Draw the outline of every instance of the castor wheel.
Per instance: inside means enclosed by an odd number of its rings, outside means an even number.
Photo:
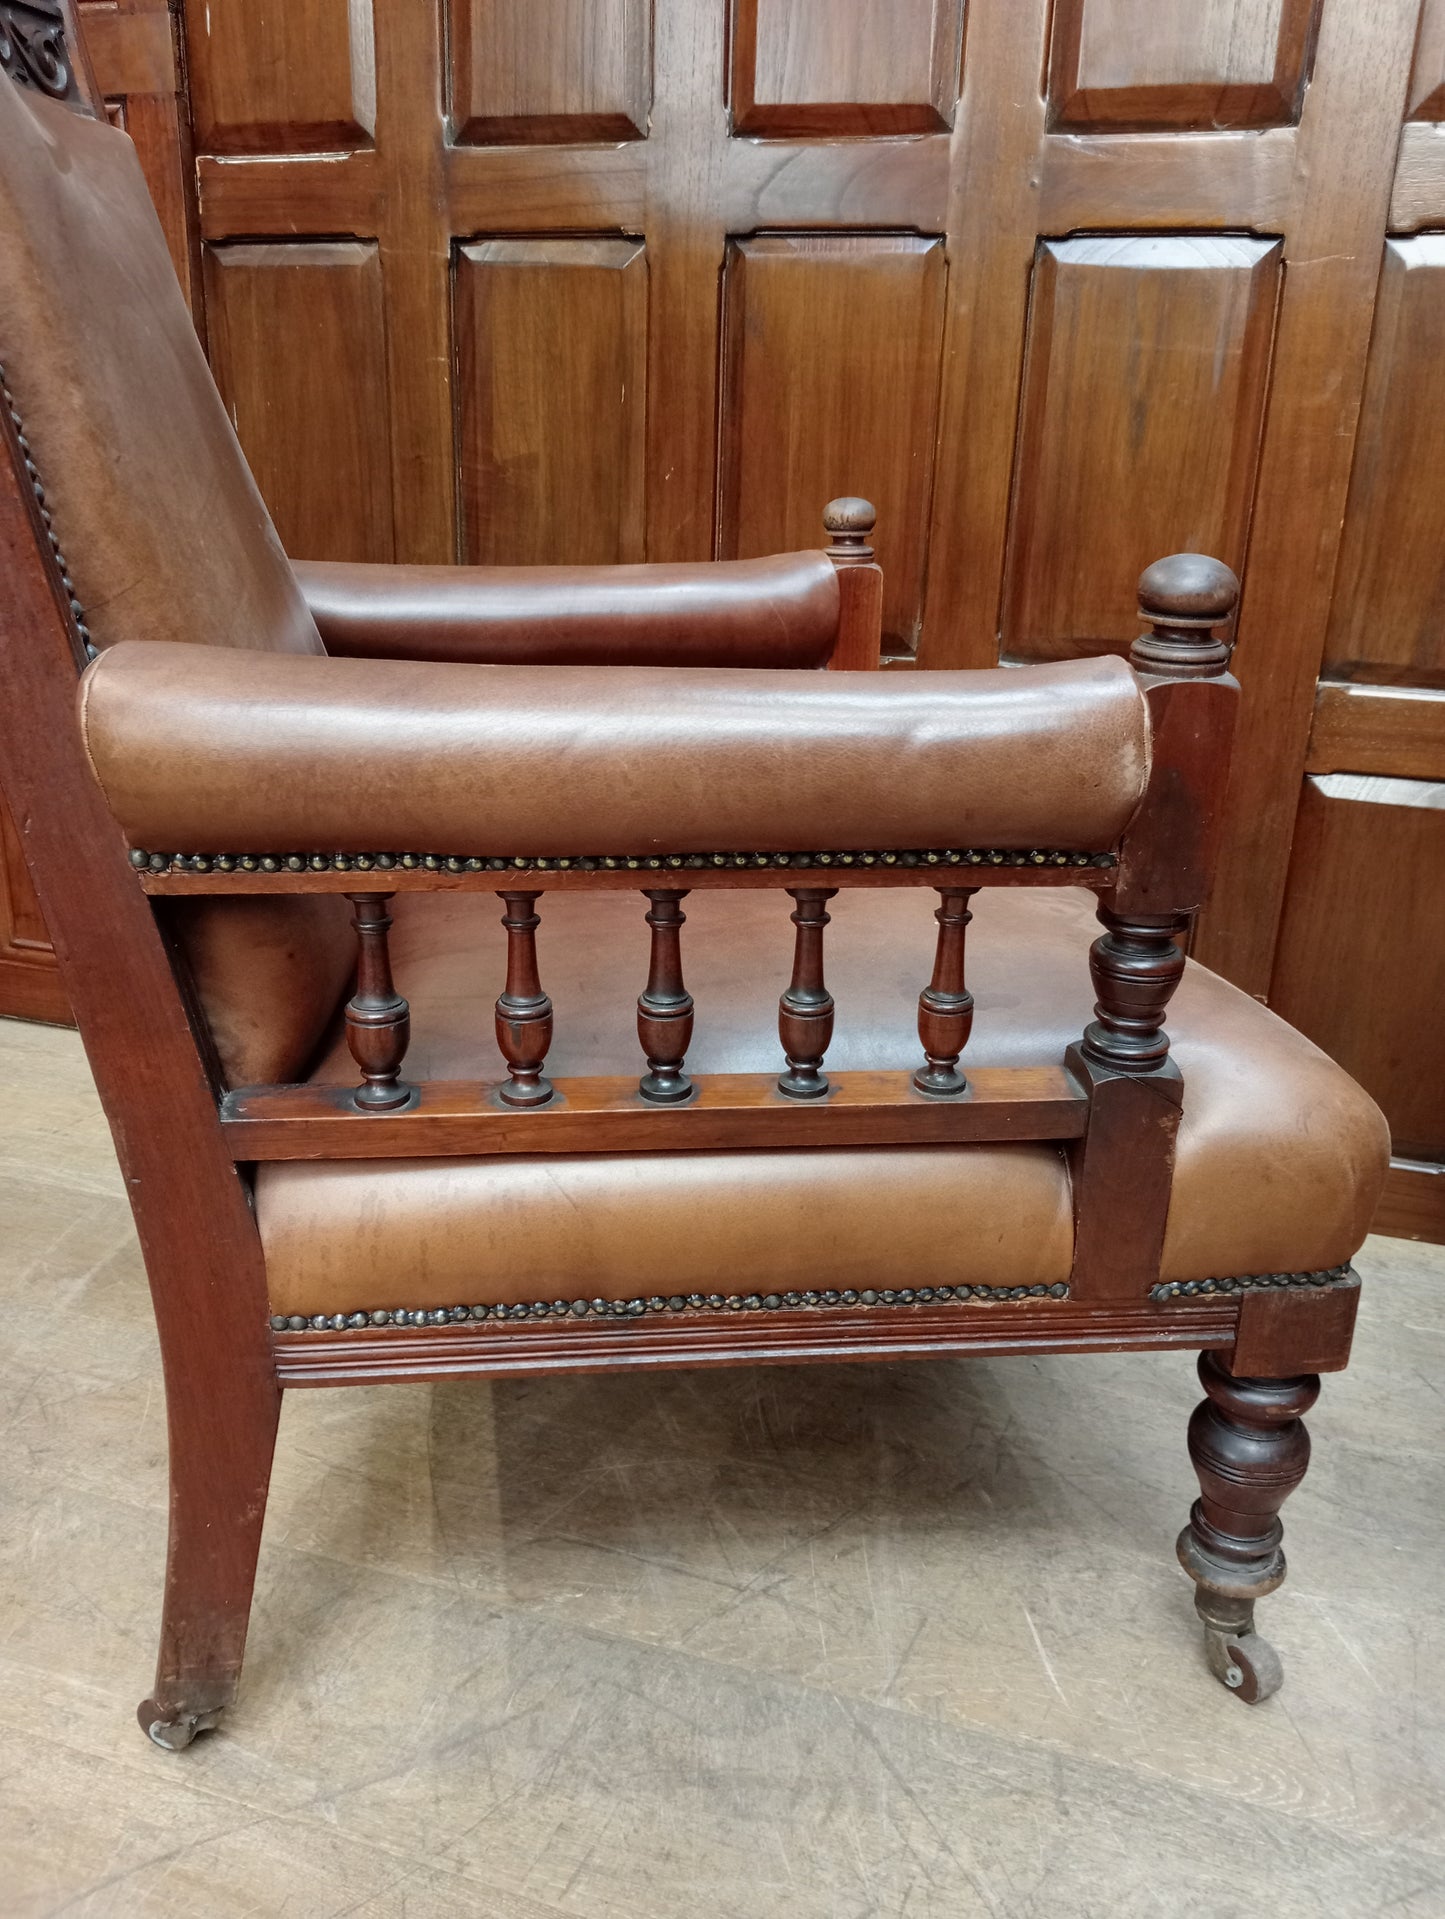
[[[146,1699],[137,1709],[137,1719],[142,1729],[154,1744],[168,1751],[179,1752],[188,1748],[198,1734],[215,1729],[220,1723],[221,1709],[207,1712],[183,1713],[167,1718],[154,1700]]]
[[[1211,1671],[1230,1690],[1247,1704],[1259,1703],[1279,1690],[1283,1680],[1282,1662],[1272,1644],[1252,1631],[1217,1631],[1205,1628],[1206,1657]]]

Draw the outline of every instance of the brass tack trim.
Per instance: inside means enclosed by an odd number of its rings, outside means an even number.
[[[886,866],[922,867],[1111,868],[1117,864],[1113,852],[1074,852],[1058,849],[948,849],[904,850],[612,856],[467,856],[387,852],[364,853],[212,854],[153,852],[136,848],[128,854],[133,867],[159,874],[247,871],[276,872],[428,871],[454,874],[492,872],[499,874],[567,872],[682,872],[706,869],[814,869]]]
[[[46,491],[32,453],[31,444],[26,434],[22,417],[9,386],[4,366],[0,364],[0,397],[13,427],[18,448],[22,456],[25,471],[68,602],[68,608],[81,641],[89,657],[95,659],[97,652],[85,619],[83,608],[75,594],[73,579],[53,527],[52,513],[48,504]]]
[[[330,1332],[368,1328],[437,1327],[448,1325],[569,1319],[629,1320],[662,1314],[681,1315],[724,1312],[748,1312],[847,1307],[909,1307],[942,1301],[983,1306],[1069,1297],[1069,1285],[1063,1282],[1025,1287],[953,1286],[893,1289],[855,1289],[738,1295],[700,1294],[638,1297],[622,1300],[590,1299],[517,1302],[423,1309],[404,1308],[315,1315],[271,1315],[270,1324],[274,1332]]]
[[[1348,1281],[1352,1276],[1349,1264],[1329,1268],[1294,1272],[1280,1272],[1182,1282],[1163,1282],[1150,1289],[1149,1298],[1154,1303],[1168,1303],[1181,1299],[1190,1299],[1274,1289],[1322,1288]]]

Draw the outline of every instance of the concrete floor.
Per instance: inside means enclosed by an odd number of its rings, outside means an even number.
[[[223,1730],[176,1757],[147,1746],[132,1715],[150,1682],[165,1530],[165,1435],[161,1385],[143,1274],[103,1124],[74,1035],[1,1022],[0,1192],[0,1914],[259,1915],[629,1919],[907,1919],[1445,1915],[1445,1250],[1372,1240],[1355,1366],[1327,1385],[1312,1421],[1316,1465],[1286,1512],[1292,1578],[1260,1613],[1288,1668],[1284,1692],[1251,1711],[1208,1676],[1172,1542],[1194,1491],[1183,1431],[1198,1389],[1185,1356],[951,1362],[296,1393],[285,1408],[243,1694]]]

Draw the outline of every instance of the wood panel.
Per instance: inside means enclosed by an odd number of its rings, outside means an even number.
[[[388,425],[386,335],[380,265],[376,245],[362,242],[271,242],[207,248],[205,277],[212,363],[219,386],[287,552],[295,558],[385,561],[395,557]]]
[[[375,52],[371,0],[184,0],[190,60],[193,129],[198,150],[216,153],[324,151],[366,144],[374,133],[376,105]]]
[[[1407,118],[1412,121],[1445,121],[1445,0],[1424,0],[1406,108]]]
[[[844,12],[831,0],[734,0],[732,28],[731,101],[733,127],[737,132],[781,137],[891,135],[936,131],[950,126],[958,84],[962,15],[960,0],[858,0]]]
[[[1348,681],[1320,683],[1305,770],[1311,773],[1368,772],[1402,778],[1445,782],[1445,688],[1413,685],[1382,685]]]
[[[448,0],[451,55],[451,114],[457,140],[475,143],[628,140],[645,136],[650,95],[650,7],[647,0]]]
[[[8,810],[0,802],[0,1015],[60,1023],[73,1023],[48,932],[23,859],[18,835]]]
[[[635,562],[643,557],[647,341],[647,258],[642,244],[619,238],[486,239],[460,247],[455,280],[456,389],[463,557],[482,564]]]
[[[1235,128],[1285,123],[1296,116],[1307,75],[1317,0],[1057,0],[1051,63],[1051,93],[1057,125],[1115,130]]]
[[[1051,659],[1107,650],[1126,651],[1138,630],[1134,612],[1136,577],[1154,559],[1182,549],[1208,552],[1241,569],[1252,496],[1279,270],[1279,243],[1243,236],[1109,236],[1045,242],[1039,250],[1032,296],[1002,644],[1008,658]]]
[[[1326,655],[1327,670],[1398,666],[1445,672],[1445,491],[1440,478],[1445,469],[1445,233],[1386,242]]]
[[[858,493],[872,501],[878,512],[877,552],[885,575],[884,645],[907,654],[916,646],[923,593],[946,273],[942,241],[911,234],[766,235],[730,243],[724,285],[723,433],[719,547],[723,557],[743,557],[817,545],[820,510],[829,498]]]
[[[1271,995],[1274,1009],[1327,1049],[1378,1101],[1390,1122],[1397,1155],[1414,1159],[1445,1159],[1445,1019],[1445,892],[1438,880],[1445,867],[1445,784],[1341,774],[1306,779]]]

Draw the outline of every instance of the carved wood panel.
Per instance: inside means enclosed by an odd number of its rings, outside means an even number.
[[[647,261],[642,245],[622,238],[569,238],[480,240],[459,249],[455,278],[458,444],[463,557],[485,564],[632,562],[644,556]]]
[[[618,141],[645,137],[649,104],[651,9],[647,0],[449,0],[451,114],[457,140],[470,143]]]
[[[348,241],[244,244],[207,247],[205,267],[210,353],[216,378],[286,550],[295,557],[387,561],[395,556],[383,293],[377,249],[373,243]]]
[[[1242,128],[1284,123],[1296,118],[1307,76],[1318,0],[1057,0],[1051,62],[1051,92],[1055,118],[1060,125],[1103,130]]]
[[[375,54],[371,0],[184,0],[191,59],[191,102],[197,146],[209,152],[318,152],[366,144],[374,133],[376,105]]]
[[[734,0],[732,21],[731,106],[735,132],[788,138],[815,135],[891,135],[937,131],[950,126],[957,89],[962,20],[961,0],[859,0],[843,14],[832,0]]]
[[[1397,1156],[1421,1161],[1445,1158],[1445,961],[1445,783],[1340,774],[1305,780],[1271,999],[1275,1009],[1332,1053],[1380,1103],[1390,1123]]]
[[[822,509],[830,498],[863,492],[879,512],[876,548],[884,573],[884,643],[905,652],[915,645],[921,610],[943,315],[945,266],[942,240],[910,235],[769,235],[732,244],[724,279],[720,552],[742,558],[818,544]]]
[[[1133,583],[1152,558],[1178,550],[1208,551],[1242,571],[1275,309],[1280,255],[1279,244],[1246,236],[1109,235],[1044,243],[1034,275],[1002,643],[1009,658],[1046,659],[1108,649],[1125,653],[1137,633]]]
[[[1445,400],[1445,233],[1390,241],[1386,244],[1326,657],[1327,671],[1413,669],[1445,675]]]

